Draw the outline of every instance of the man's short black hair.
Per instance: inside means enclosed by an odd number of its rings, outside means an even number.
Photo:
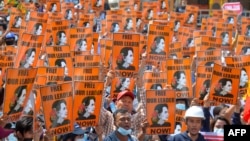
[[[113,113],[114,121],[116,121],[116,117],[118,113],[125,114],[125,113],[129,113],[130,112],[126,109],[120,108],[122,109],[118,109]]]
[[[32,131],[33,129],[33,117],[27,116],[23,116],[21,119],[16,122],[16,129],[15,129],[17,133],[18,131],[23,135],[25,135],[23,134],[29,131]]]

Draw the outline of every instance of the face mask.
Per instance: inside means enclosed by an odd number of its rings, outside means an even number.
[[[132,129],[127,130],[121,127],[119,127],[118,130],[119,133],[125,136],[130,135],[132,133]]]
[[[13,132],[12,134],[11,134],[6,138],[10,141],[18,141]]]
[[[214,132],[217,133],[223,134],[224,133],[224,129],[220,128],[214,128]]]
[[[3,32],[4,31],[0,31],[0,36],[2,36]]]
[[[181,110],[185,110],[186,109],[185,104],[178,103],[177,105],[176,103],[176,108]]]

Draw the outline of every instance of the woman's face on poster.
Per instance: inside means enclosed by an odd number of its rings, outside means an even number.
[[[189,42],[188,47],[194,47],[194,39],[192,39],[190,43]]]
[[[150,10],[148,16],[148,18],[153,18],[153,14],[154,14],[153,10]]]
[[[128,78],[127,77],[123,83],[122,82],[122,87],[125,88],[129,88],[130,84],[130,79]]]
[[[186,86],[186,77],[184,73],[181,73],[180,77],[177,81],[177,82],[179,86],[184,86],[182,87]]]
[[[179,31],[178,30],[180,26],[180,22],[177,22],[175,26],[175,31]]]
[[[55,4],[53,4],[52,9],[51,11],[54,12],[57,10],[57,5]]]
[[[128,50],[128,54],[127,57],[126,55],[124,59],[125,63],[132,64],[133,64],[134,56],[133,57],[133,52],[130,50]]]
[[[138,4],[134,4],[134,10],[137,11],[138,9]]]
[[[225,43],[229,43],[229,35],[226,33],[223,39],[224,44]]]
[[[67,18],[68,16],[68,19],[72,19],[73,15],[71,10],[69,10],[68,14]]]
[[[161,49],[159,50],[164,51],[165,47],[165,43],[164,39],[160,39],[160,41],[157,45],[157,49]]]
[[[34,60],[35,58],[34,59],[35,55],[35,52],[33,50],[30,56],[28,56],[27,61],[27,62],[30,66],[33,65]]]
[[[65,34],[66,33],[61,33],[60,44],[66,44],[67,42],[67,38]]]
[[[157,86],[156,90],[162,90],[162,87],[161,86]]]
[[[26,89],[23,89],[21,93],[21,96],[18,98],[17,103],[19,105],[23,105],[25,99],[26,93]]]
[[[163,107],[162,110],[161,114],[160,112],[158,117],[160,120],[164,120],[164,121],[168,119],[169,115],[167,107]]]
[[[241,83],[247,83],[248,81],[248,76],[245,70],[241,70],[241,75],[240,79]]]
[[[65,119],[63,118],[67,118],[67,114],[68,114],[67,108],[65,103],[60,103],[60,109],[57,113],[57,117]]]
[[[21,17],[19,17],[16,22],[16,27],[20,27],[21,25],[22,20]]]
[[[38,28],[36,31],[36,35],[41,35],[42,31],[42,26],[40,24]]]
[[[87,44],[85,40],[83,40],[79,49],[81,51],[86,51],[87,49]]]
[[[120,24],[116,24],[115,23],[114,32],[118,32],[120,28],[119,25]]]
[[[229,81],[227,81],[225,86],[222,87],[222,89],[224,92],[231,93],[232,89],[232,83]]]
[[[190,15],[189,19],[189,23],[193,23],[194,19],[194,15],[192,15],[194,14]]]
[[[131,18],[127,24],[127,28],[129,29],[133,27],[133,22]]]
[[[68,75],[68,70],[67,66],[65,62],[61,62],[61,67],[64,67],[64,74],[67,75]]]
[[[166,8],[166,2],[164,1],[162,1],[162,6],[161,4],[162,9]]]
[[[174,133],[174,134],[178,134],[181,133],[181,126],[179,124],[177,125],[176,126]]]
[[[89,104],[86,108],[86,112],[89,113],[94,113],[95,107],[95,101],[92,99],[91,99]]]
[[[30,17],[30,11],[27,11],[27,13],[25,19],[27,21],[29,21]]]

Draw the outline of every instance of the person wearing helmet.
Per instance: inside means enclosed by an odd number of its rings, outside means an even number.
[[[204,136],[198,132],[200,131],[202,127],[202,123],[205,118],[203,110],[200,106],[191,106],[186,112],[184,117],[187,127],[187,131],[182,133],[177,134],[169,139],[171,141],[205,141]]]

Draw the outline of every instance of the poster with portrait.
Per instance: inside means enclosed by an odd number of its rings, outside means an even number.
[[[64,68],[62,67],[38,67],[37,75],[47,76],[46,77],[46,85],[59,84],[63,82],[64,82]]]
[[[182,57],[182,50],[183,50],[182,46],[182,42],[174,42],[173,44],[172,42],[169,46],[169,51],[168,58],[173,59],[183,58]]]
[[[96,126],[99,122],[100,113],[102,106],[102,97],[104,89],[104,82],[96,81],[89,82],[87,81],[75,81],[74,84],[74,101],[73,110],[74,108],[73,115],[73,120],[79,124],[82,127]]]
[[[91,27],[94,25],[94,17],[95,17],[94,13],[88,13],[90,14],[83,13],[79,13],[79,20],[77,22],[77,26],[80,27],[90,28]]]
[[[166,20],[167,20],[168,16],[168,13],[170,9],[169,8],[169,4],[168,0],[159,0],[158,2],[157,19]]]
[[[184,118],[185,114],[185,112],[187,111],[183,110],[176,109],[175,114],[175,123],[174,134],[178,134],[182,132],[185,132],[187,130],[187,126]]]
[[[221,49],[222,39],[223,38],[207,36],[202,36],[201,39],[201,44],[200,51],[206,51],[210,50]]]
[[[42,35],[36,35],[28,34],[24,33],[20,39],[18,52],[15,63],[15,67],[18,68],[29,68],[36,67],[36,64],[39,57],[40,50],[42,46],[44,36]]]
[[[4,55],[12,55],[16,56],[18,51],[18,47],[17,49],[14,45],[5,45],[5,47],[2,47],[1,54]]]
[[[96,11],[100,11],[104,10],[104,6],[105,0],[93,0],[92,3],[92,9]]]
[[[225,61],[227,66],[229,67],[233,67],[241,69],[240,81],[239,86],[239,95],[237,96],[242,97],[247,93],[247,89],[249,86],[248,81],[249,83],[250,69],[250,62],[249,64],[250,56],[248,55],[238,55],[240,56],[226,57],[225,56]]]
[[[216,23],[216,37],[222,38],[222,43],[221,45],[222,49],[227,49],[232,50],[231,43],[232,43],[233,31],[233,26],[232,24],[224,23]]]
[[[51,13],[60,13],[61,11],[61,5],[60,0],[52,0],[54,1],[50,0],[52,1],[47,1],[46,3],[47,7],[46,11],[50,12]]]
[[[233,26],[234,31],[235,31],[237,26],[238,20],[238,12],[229,10],[223,10],[223,18],[226,22],[228,24],[232,24]]]
[[[151,134],[149,135],[158,134],[169,134],[174,133],[175,121],[175,116],[170,116],[170,113],[174,115],[175,115],[175,97],[176,99],[175,91],[173,90],[157,90],[159,91],[153,90],[147,90],[146,93],[146,102],[147,100],[146,107],[146,115],[149,125],[146,130],[146,134]]]
[[[86,68],[80,67],[75,67],[74,70],[74,77],[73,75],[74,81],[99,81],[100,79],[100,67],[84,67]]]
[[[212,31],[206,30],[195,30],[193,33],[193,38],[199,38],[203,36],[212,36]]]
[[[64,19],[63,13],[61,12],[53,12],[55,13],[48,12],[48,22],[46,23],[50,24],[50,22],[55,21],[62,21],[60,20]]]
[[[209,95],[209,99],[213,101],[218,104],[220,103],[231,104],[236,105],[238,98],[239,85],[240,79],[240,75],[241,71],[239,68],[227,67],[216,64],[214,64],[214,68],[213,69],[211,82]]]
[[[34,11],[30,11],[30,12],[26,14],[26,19],[29,19],[28,24],[26,25],[27,27],[26,32],[34,35],[44,35],[46,31],[46,30],[48,15],[47,13],[38,12]]]
[[[70,47],[70,51],[90,51],[91,49],[93,39],[92,34],[92,30],[91,28],[77,27],[75,28],[70,28],[69,34],[70,33],[69,39]]]
[[[58,84],[56,85],[44,86],[40,88],[42,106],[44,110],[43,113],[45,121],[45,126],[46,130],[50,130],[50,132],[54,135],[56,135],[65,134],[73,131],[73,122],[74,124],[73,117],[73,87],[71,82],[67,82],[67,83]]]
[[[13,122],[17,121],[20,117],[24,108],[24,106],[29,96],[33,86],[33,82],[34,83],[37,71],[37,69],[35,68],[26,69],[22,68],[8,68],[6,72],[6,78],[5,85],[6,83],[5,89],[3,105],[3,113],[4,115],[8,115],[11,121]]]
[[[214,63],[221,64],[221,58],[222,54],[220,49],[212,49],[214,50],[198,51],[196,53],[197,57],[196,58],[196,65],[199,66],[208,66],[213,67]]]
[[[108,38],[111,39],[113,38],[112,34],[115,33],[122,31],[123,31],[122,28],[123,27],[122,15],[107,15],[106,18],[107,25],[106,28],[111,30],[106,32],[108,32],[107,35],[108,33]]]
[[[73,64],[70,52],[70,50],[69,46],[47,46],[46,49],[46,51],[48,59],[49,66],[61,67],[64,68],[64,81],[72,81],[73,69]]]
[[[100,55],[78,55],[80,56],[75,56],[75,65],[73,66],[78,67],[99,67],[101,64],[101,60]]]
[[[216,10],[214,9],[209,12],[211,12],[211,16],[214,18],[221,18],[223,15],[223,10]]]
[[[6,69],[9,68],[13,68],[14,66],[15,56],[13,55],[9,56],[11,55],[6,55],[0,54],[0,86],[2,87],[6,78],[5,79],[6,75]]]
[[[16,33],[17,35],[19,32],[19,30],[21,26],[22,21],[24,21],[23,16],[19,9],[15,8],[16,7],[11,7],[10,10],[10,17],[9,21],[8,26],[10,30],[11,31]]]
[[[144,84],[145,89],[148,90],[160,90],[164,89],[164,88],[167,84],[167,73],[165,72],[144,72],[143,78]]]
[[[114,33],[113,36],[113,41],[112,60],[112,69],[117,71],[120,77],[133,77],[134,73],[138,71],[139,63],[139,56],[140,38],[140,34],[122,33]]]
[[[218,36],[216,34],[217,29],[216,24],[217,22],[222,23],[224,23],[224,19],[220,18],[216,18],[210,17],[211,18],[207,18],[207,30],[213,31],[212,32],[212,36],[214,37]]]
[[[248,17],[242,17],[241,20],[241,26],[238,28],[242,28],[241,29],[240,35],[244,35],[248,37],[250,37],[250,18]]]
[[[197,22],[199,7],[197,6],[191,5],[187,5],[185,9],[185,21],[184,26],[192,28],[196,28],[197,24]]]
[[[183,59],[167,59],[167,77],[168,83],[175,91],[176,89],[176,98],[192,98],[193,96],[192,90],[191,73],[191,59],[187,58]]]
[[[124,0],[119,2],[120,5],[119,9],[121,9],[123,11],[133,11],[133,1],[128,0]]]
[[[200,30],[205,31],[203,30],[207,30],[207,18],[202,18],[201,22],[201,26]]]
[[[110,96],[111,100],[113,98],[117,98],[117,95],[121,92],[127,89],[131,90],[132,91],[134,89],[135,81],[133,78],[125,77],[116,77],[112,80],[110,94],[111,94]]]
[[[235,49],[235,54],[238,55],[249,55],[250,53],[250,44],[249,46],[250,42],[250,35],[249,37],[244,35],[238,35],[237,43],[237,47]]]
[[[213,69],[213,67],[207,66],[198,66],[197,69],[196,82],[195,93],[195,97],[199,99],[200,101],[204,99],[207,94],[209,94],[211,82],[212,75]]]
[[[112,64],[112,58],[113,44],[113,40],[107,40],[109,39],[105,40],[105,61],[104,66],[110,68],[110,67]]]
[[[69,37],[69,33],[70,35],[69,30],[70,32],[69,27],[69,21],[67,20],[61,20],[59,21],[54,21],[50,22],[50,23],[52,30],[52,36],[54,40],[53,40],[55,45],[64,46],[64,45],[68,45],[70,44]]]
[[[158,2],[156,1],[151,2],[153,1],[151,1],[147,1],[149,2],[143,2],[142,5],[142,10],[143,8],[142,12],[142,16],[143,20],[150,21],[156,19],[157,15]]]
[[[75,16],[74,15],[76,11],[74,7],[74,4],[72,3],[67,2],[63,2],[62,4],[61,2],[61,12],[63,13],[65,21],[66,20],[72,21],[71,22],[72,24],[75,19]]]
[[[170,28],[169,26],[159,25],[154,25],[150,24],[149,26],[148,41],[147,54],[147,58],[148,60],[161,62],[162,61],[166,61],[167,56],[169,49],[169,44],[168,44],[170,40],[169,34],[170,32]]]
[[[174,12],[170,12],[170,21],[173,21],[174,23],[174,32],[178,32],[180,27],[184,25],[185,19],[185,13]]]
[[[165,25],[169,26],[170,30],[171,31],[175,30],[174,29],[174,22],[173,21],[163,20],[154,20],[153,23],[155,25]],[[174,32],[170,32],[169,33],[169,42],[174,43],[172,42],[177,42],[177,38],[175,34],[174,36]]]

